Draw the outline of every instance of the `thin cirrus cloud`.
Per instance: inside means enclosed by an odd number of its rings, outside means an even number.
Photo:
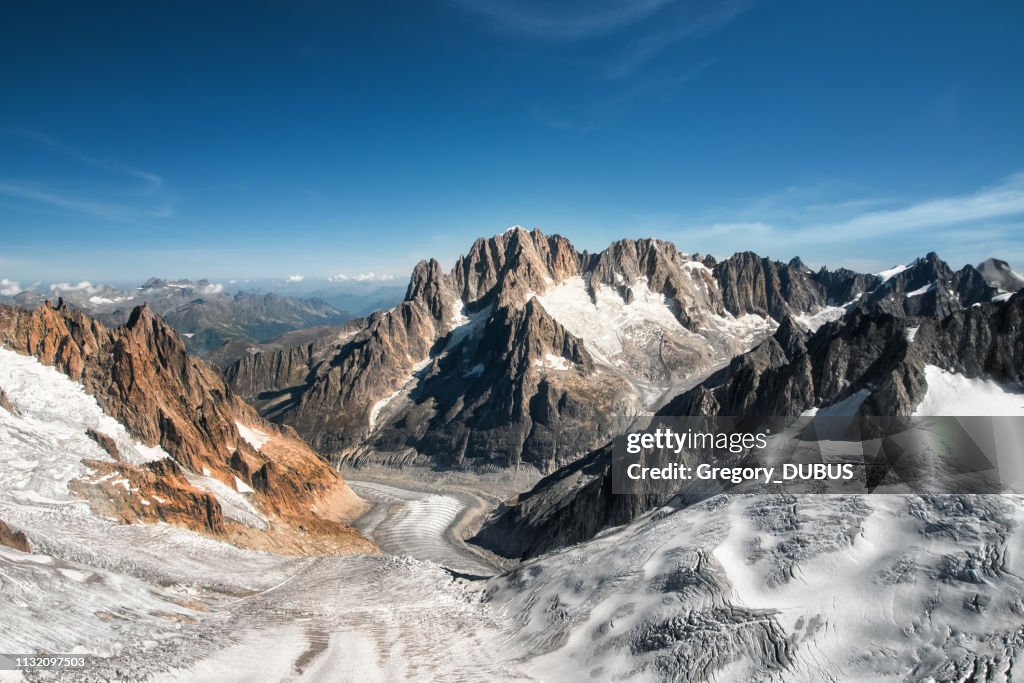
[[[598,0],[591,2],[546,2],[534,0],[451,0],[452,4],[465,11],[476,14],[487,20],[492,28],[516,34],[553,41],[575,41],[603,36],[634,25],[652,16],[664,7],[673,4],[674,0]]]
[[[609,39],[612,43],[602,74],[608,78],[619,79],[634,75],[641,67],[661,52],[679,43],[698,38],[723,28],[751,7],[754,0],[600,0],[589,2],[550,2],[510,0],[448,0],[451,4],[463,11],[481,17],[489,27],[500,32],[560,44],[568,44],[597,39]]]
[[[1024,214],[1024,171],[1012,174],[996,184],[973,193],[943,198],[935,198],[916,203],[903,208],[871,211],[838,223],[826,226],[828,230],[815,229],[803,231],[801,238],[827,242],[843,241],[851,235],[859,237],[877,237],[892,233],[954,227],[981,221],[1001,219]]]
[[[944,257],[970,263],[992,254],[1014,259],[1024,257],[1020,242],[1024,219],[1024,172],[1017,172],[974,192],[942,197],[932,197],[896,205],[886,200],[861,199],[825,203],[818,201],[786,204],[782,197],[786,195],[805,200],[811,198],[803,193],[790,190],[774,195],[767,201],[754,201],[755,209],[718,212],[713,220],[679,230],[669,228],[672,217],[664,218],[662,227],[683,245],[699,245],[701,249],[726,256],[740,246],[784,258],[798,253],[811,261],[835,263],[839,245],[846,259],[837,264],[853,267],[866,259],[889,265],[890,254],[912,251],[939,249]]]
[[[526,104],[526,117],[548,128],[584,135],[606,127],[628,110],[637,100],[677,90],[716,61],[714,55],[694,62],[692,55],[683,60],[665,60],[655,69],[654,59],[673,48],[722,30],[753,6],[756,0],[602,0],[551,3],[537,0],[447,0],[448,4],[482,20],[493,32],[538,41],[555,50],[572,51],[600,46],[600,56],[570,60],[592,73],[587,82],[602,83],[590,97],[583,95],[568,102],[546,97]]]
[[[80,189],[60,188],[28,179],[0,178],[0,195],[29,205],[42,206],[119,223],[132,223],[148,219],[168,218],[174,214],[174,204],[164,187],[164,180],[160,175],[112,161],[89,156],[43,133],[21,130],[0,130],[4,138],[26,141],[32,146],[35,154],[51,153],[70,160],[75,168],[76,175],[83,179],[79,186],[95,186],[98,180],[105,188],[102,197],[84,196]]]
[[[142,181],[144,186],[138,191],[142,194],[150,194],[160,189],[163,185],[164,181],[162,177],[156,174],[112,161],[88,156],[48,135],[35,131],[17,129],[4,131],[7,135],[20,138],[37,143],[42,146],[95,168],[130,177]]]
[[[103,202],[71,196],[49,187],[20,181],[0,180],[0,195],[79,213],[114,222],[129,223],[148,217],[153,218],[166,218],[173,214],[173,207],[168,203],[162,203],[149,207],[141,207],[124,204]]]
[[[592,133],[605,127],[621,115],[635,101],[666,88],[677,87],[698,77],[715,63],[711,60],[705,60],[671,77],[654,79],[645,79],[616,90],[595,104],[582,103],[578,111],[569,113],[560,113],[540,104],[533,104],[528,107],[527,114],[534,121],[551,128],[585,134]]]
[[[715,2],[696,7],[687,5],[654,29],[640,36],[628,44],[617,59],[608,66],[606,73],[608,77],[617,79],[632,76],[643,66],[661,52],[676,44],[708,35],[722,29],[751,7],[752,2],[745,0],[728,0],[723,2]]]

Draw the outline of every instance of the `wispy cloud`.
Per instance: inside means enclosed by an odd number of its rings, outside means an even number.
[[[752,0],[726,0],[722,1],[699,4],[683,3],[674,15],[629,43],[619,59],[608,67],[607,75],[612,78],[621,78],[631,76],[641,67],[659,53],[678,43],[708,35],[725,27],[753,4]]]
[[[714,211],[696,223],[666,214],[637,220],[676,240],[681,248],[711,252],[723,256],[746,248],[781,259],[799,254],[812,263],[861,267],[866,263],[884,266],[934,250],[958,265],[992,255],[1011,258],[1024,253],[1024,172],[1018,172],[973,192],[898,202],[890,198],[861,197],[822,202],[818,188],[789,188],[752,201],[749,206]]]
[[[970,223],[1016,216],[1024,214],[1024,171],[1009,176],[997,184],[973,193],[943,198],[934,198],[916,203],[903,208],[868,212],[842,222],[824,226],[817,226],[801,232],[803,238],[826,242],[845,241],[853,234],[861,238],[876,237],[901,232],[927,230],[959,226]]]
[[[575,82],[590,82],[596,86],[592,96],[576,96],[570,104],[551,102],[529,102],[526,113],[533,121],[550,128],[586,134],[604,127],[641,96],[656,95],[673,90],[702,72],[714,59],[695,60],[691,54],[686,60],[698,66],[678,72],[679,59],[673,64],[665,60],[656,68],[651,64],[656,57],[674,47],[722,30],[752,6],[756,0],[573,0],[565,2],[551,2],[543,0],[441,0],[469,14],[482,18],[489,29],[521,39],[532,39],[551,49],[576,52],[569,62],[589,73],[582,79],[575,75]],[[599,47],[601,56],[594,58],[592,45]]]
[[[151,218],[167,218],[174,214],[174,204],[164,189],[164,179],[159,175],[116,162],[87,155],[43,133],[23,130],[0,130],[5,137],[25,140],[41,148],[70,159],[78,165],[104,174],[105,198],[87,197],[81,188],[86,185],[95,186],[95,178],[89,177],[75,188],[65,188],[21,178],[0,178],[0,195],[14,199],[87,215],[113,222],[129,223]]]
[[[75,149],[46,134],[35,131],[19,129],[12,129],[4,131],[7,135],[32,141],[92,167],[133,178],[143,182],[143,187],[139,189],[141,194],[150,194],[160,189],[164,182],[163,178],[159,175],[116,162],[86,155]]]
[[[633,102],[648,96],[661,94],[665,91],[679,86],[698,77],[715,63],[711,60],[706,60],[674,75],[667,77],[646,78],[613,91],[596,102],[582,102],[574,112],[561,112],[549,106],[536,103],[531,104],[527,111],[531,119],[547,127],[586,135],[606,127],[625,113]]]
[[[86,214],[116,222],[129,222],[137,213],[134,208],[121,205],[111,204],[73,197],[62,194],[52,188],[18,181],[0,180],[0,194],[17,199],[21,199],[58,208]]]
[[[466,12],[483,18],[490,29],[517,36],[568,44],[597,39],[614,39],[611,63],[604,68],[604,75],[611,78],[620,78],[634,74],[640,67],[659,53],[675,44],[705,36],[723,28],[753,5],[754,0],[572,0],[564,2],[551,2],[540,0],[448,0],[450,4]]]
[[[302,282],[305,278],[302,274],[294,274],[287,277],[286,281],[290,283],[298,283]]]
[[[665,7],[673,4],[677,0],[606,0],[551,2],[540,0],[451,0],[451,4],[485,19],[492,28],[507,32],[545,40],[570,42],[603,36],[629,27],[649,18]]]
[[[53,283],[49,285],[50,292],[55,294],[63,292],[84,292],[88,294],[95,294],[103,290],[103,285],[95,285],[88,281],[82,281],[73,284],[67,282]]]

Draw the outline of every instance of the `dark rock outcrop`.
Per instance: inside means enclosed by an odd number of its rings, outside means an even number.
[[[880,279],[877,275],[860,273],[844,268],[831,271],[823,267],[812,276],[824,289],[826,300],[829,305],[839,306],[848,304],[855,301],[865,293],[874,289],[880,284]]]
[[[113,438],[108,435],[91,428],[86,431],[86,435],[98,444],[109,455],[115,460],[121,460],[121,455],[119,449]]]
[[[988,303],[997,292],[995,288],[991,287],[974,267],[969,265],[955,272],[932,251],[924,257],[916,260],[904,270],[890,277],[864,296],[858,305],[869,311],[887,313],[896,316],[944,316],[977,303]]]
[[[17,410],[12,403],[3,388],[0,388],[0,409],[3,409],[12,414],[17,414]]]
[[[626,495],[613,493],[611,475],[611,446],[605,446],[542,479],[534,488],[504,503],[491,513],[471,542],[501,555],[517,558],[535,557],[546,552],[590,539],[603,529],[627,523],[665,500],[656,495]]]
[[[808,270],[763,258],[751,252],[741,252],[719,263],[714,268],[714,275],[721,289],[723,302],[726,309],[735,315],[749,313],[781,319],[789,315],[822,307],[828,303],[827,293]]]

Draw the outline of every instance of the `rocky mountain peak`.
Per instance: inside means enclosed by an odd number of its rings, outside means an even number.
[[[787,263],[788,267],[798,270],[806,272],[812,272],[810,268],[805,264],[799,256],[795,256]]]
[[[828,296],[824,288],[816,281],[808,270],[768,259],[749,251],[737,253],[714,266],[714,274],[722,290],[723,303],[726,309],[735,315],[751,313],[780,320],[789,315],[817,309],[827,304]]]
[[[976,267],[988,285],[1007,292],[1016,292],[1024,287],[1024,276],[1014,271],[1006,261],[994,258],[988,258]]]
[[[916,259],[906,266],[895,268],[885,273],[879,285],[865,294],[858,305],[873,311],[879,311],[898,316],[935,315],[944,316],[977,303],[988,303],[997,291],[986,282],[977,269],[969,265],[955,272],[934,252],[929,252],[926,256]]]
[[[614,242],[606,249],[590,258],[585,277],[592,299],[596,296],[597,289],[602,286],[611,287],[629,304],[635,299],[638,287],[647,291],[663,295],[673,304],[673,312],[685,328],[697,328],[708,315],[724,313],[720,295],[711,270],[701,262],[681,252],[670,242],[647,238],[638,240],[626,239]]]
[[[799,258],[782,263],[745,251],[723,260],[685,254],[669,242],[653,239],[622,239],[593,255],[577,251],[567,239],[517,227],[499,235],[478,239],[446,276],[436,261],[424,261],[414,269],[405,300],[391,311],[377,313],[343,339],[246,358],[227,372],[237,390],[258,403],[265,414],[290,425],[335,459],[503,467],[526,461],[544,470],[575,457],[596,442],[586,425],[609,425],[636,412],[657,410],[706,373],[731,361],[762,387],[745,395],[757,397],[759,410],[815,406],[817,389],[831,391],[830,380],[812,377],[811,345],[825,343],[808,332],[824,327],[840,339],[826,351],[839,382],[849,379],[842,366],[851,344],[842,340],[848,325],[885,323],[879,337],[893,346],[876,352],[905,352],[908,307],[885,309],[896,288],[907,301],[925,293],[907,289],[919,275],[950,279],[944,285],[958,305],[977,284],[969,271],[955,275],[933,254],[883,275],[894,284],[882,288],[883,276],[842,269],[811,271]],[[756,408],[708,384],[697,402],[706,410],[742,411]],[[773,375],[776,368],[799,362],[791,375]]]
[[[538,230],[527,231],[521,228],[515,228],[493,237],[477,239],[467,254],[459,258],[452,272],[452,278],[463,301],[469,305],[493,299],[500,304],[523,304],[531,292],[544,293],[550,281],[557,283],[580,272],[581,256],[567,239],[558,235],[545,236]]]
[[[405,297],[405,302],[416,302],[425,306],[429,311],[432,317],[439,322],[445,324],[450,320],[457,298],[438,262],[434,259],[420,261],[414,269],[412,273]]]

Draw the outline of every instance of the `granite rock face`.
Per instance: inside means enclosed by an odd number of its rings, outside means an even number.
[[[682,254],[672,244],[652,239],[618,241],[597,255],[578,251],[564,238],[518,228],[476,242],[446,275],[435,260],[420,263],[413,274],[404,301],[392,310],[370,316],[364,327],[345,338],[318,341],[299,347],[249,355],[225,370],[229,384],[269,418],[293,426],[318,449],[340,460],[428,464],[441,467],[476,468],[531,466],[548,472],[577,458],[622,428],[622,417],[653,408],[674,389],[757,342],[775,326],[769,317],[726,311],[718,281],[704,259]]]
[[[898,316],[944,316],[977,303],[988,303],[998,291],[987,283],[979,271],[969,265],[955,272],[933,252],[915,261],[900,272],[886,279],[877,287],[868,293],[859,301],[858,305],[872,312],[882,312]]]
[[[842,269],[813,271],[797,258],[783,264],[746,251],[723,260],[681,253],[673,244],[655,239],[619,240],[597,254],[578,251],[563,237],[517,228],[476,242],[447,274],[436,261],[422,261],[413,273],[404,301],[393,309],[304,344],[249,354],[225,370],[229,385],[272,420],[295,427],[313,445],[336,460],[424,464],[444,468],[534,467],[548,473],[598,447],[623,427],[627,416],[653,411],[737,355],[752,349],[781,324],[783,335],[798,335],[859,308],[866,316],[942,315],[990,300],[995,292],[972,266],[955,274],[932,253],[890,278]],[[773,400],[796,404],[805,387],[793,378]],[[766,362],[780,350],[765,348]]]
[[[741,252],[719,263],[714,268],[715,279],[720,283],[724,305],[732,314],[751,313],[771,316],[777,320],[800,311],[807,311],[826,305],[828,300],[826,289],[814,279],[813,274],[800,265],[784,264],[760,257],[752,252]]]
[[[234,489],[240,483],[252,488],[255,502],[264,513],[286,525],[298,525],[351,537],[354,541],[371,546],[341,524],[344,516],[326,512],[359,503],[334,469],[316,454],[290,429],[266,421],[227,387],[217,370],[187,353],[181,337],[146,305],[134,310],[125,326],[110,328],[61,302],[30,310],[0,305],[0,344],[19,353],[34,356],[80,383],[106,413],[123,424],[134,437],[149,446],[159,445],[175,460],[143,467],[121,462],[118,468],[141,489],[152,489],[169,501],[165,517],[184,521],[190,518],[196,528],[218,534],[223,528],[216,501],[181,477],[181,467],[211,477]],[[117,461],[116,445],[99,432],[91,436]],[[266,439],[257,447],[243,436],[242,429],[257,431]],[[325,510],[325,514],[310,513],[311,506]]]

